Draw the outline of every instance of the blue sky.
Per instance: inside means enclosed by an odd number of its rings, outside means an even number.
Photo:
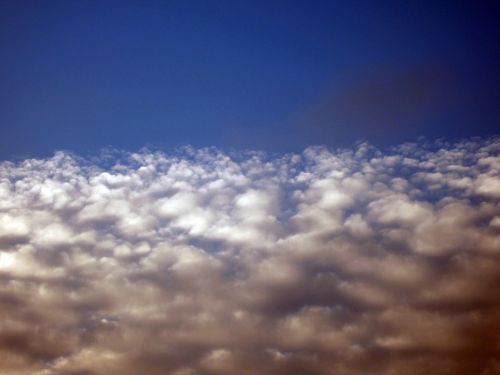
[[[335,147],[365,140],[381,146],[415,139],[419,136],[456,138],[497,133],[499,93],[499,14],[493,2],[421,2],[251,1],[1,1],[0,6],[0,159],[7,159],[30,156],[48,156],[59,148],[87,154],[108,146],[129,150],[150,146],[168,149],[179,145],[216,146],[225,149],[259,149],[275,151],[297,151],[315,143]]]

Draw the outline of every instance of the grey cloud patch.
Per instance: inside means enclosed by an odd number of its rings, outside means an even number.
[[[306,139],[322,140],[326,137],[345,143],[351,142],[357,138],[368,138],[374,141],[383,142],[389,137],[396,137],[393,142],[414,138],[422,134],[422,127],[432,126],[429,120],[434,120],[444,107],[449,113],[452,103],[456,106],[463,102],[464,90],[471,90],[461,86],[451,67],[429,62],[402,67],[387,66],[368,72],[361,72],[361,76],[351,77],[348,81],[331,88],[325,95],[299,117],[298,126],[303,132]]]
[[[107,154],[90,162],[62,152],[49,159],[0,164],[0,372],[7,374],[61,375],[70,374],[299,374],[491,374],[500,372],[500,298],[495,290],[500,281],[500,140],[468,140],[459,143],[405,144],[384,152],[363,143],[353,150],[332,151],[320,147],[307,149],[301,154],[273,156],[255,152],[231,156],[216,150],[187,150],[175,155],[147,151],[119,155]]]

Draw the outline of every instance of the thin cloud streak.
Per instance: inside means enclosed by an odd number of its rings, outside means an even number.
[[[500,370],[500,299],[495,291],[500,279],[500,139],[470,139],[456,143],[406,143],[384,152],[364,143],[351,150],[330,150],[320,147],[309,147],[300,154],[270,156],[256,151],[230,155],[215,149],[186,149],[173,155],[147,150],[135,153],[105,153],[89,161],[61,151],[48,159],[0,163],[0,372],[7,374],[178,374],[388,374],[494,374]]]

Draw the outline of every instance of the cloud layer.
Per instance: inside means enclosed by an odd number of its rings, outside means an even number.
[[[142,374],[156,375],[235,374],[339,375],[384,374],[495,374],[500,372],[500,144],[499,138],[455,143],[408,143],[384,152],[362,143],[353,150],[306,149],[303,153],[275,156],[254,152],[229,155],[214,149],[187,149],[172,155],[148,151],[133,153],[106,152],[91,160],[60,152],[50,159],[0,163],[0,373],[5,374],[67,375]]]

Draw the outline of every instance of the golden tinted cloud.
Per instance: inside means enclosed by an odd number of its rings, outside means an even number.
[[[0,372],[4,374],[69,375],[140,374],[333,374],[337,375],[386,374],[494,374],[500,372],[500,298],[496,290],[500,280],[500,141],[492,139],[446,144],[405,144],[384,152],[363,143],[353,150],[330,151],[324,148],[307,148],[303,153],[272,157],[256,152],[233,155],[210,149],[187,149],[172,155],[148,151],[130,154],[105,153],[91,162],[60,151],[53,158],[0,164]]]

